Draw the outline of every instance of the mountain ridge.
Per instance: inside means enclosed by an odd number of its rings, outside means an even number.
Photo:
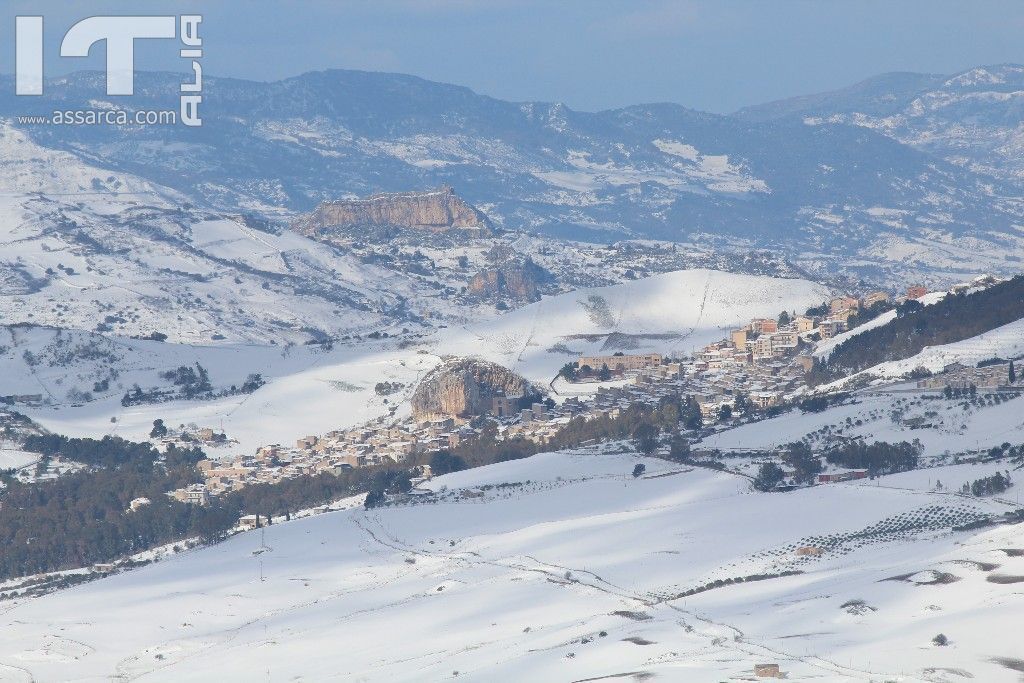
[[[282,227],[324,202],[450,185],[501,229],[600,243],[639,238],[773,249],[799,259],[828,262],[855,277],[890,277],[908,261],[891,253],[912,253],[913,268],[952,280],[989,271],[1008,273],[1015,267],[1002,256],[1020,246],[1015,225],[1024,222],[1024,155],[997,104],[973,103],[992,115],[990,144],[966,159],[933,142],[916,139],[914,127],[853,114],[835,120],[710,114],[672,103],[640,104],[597,112],[580,112],[555,102],[506,102],[465,88],[400,74],[330,69],[267,83],[208,76],[201,128],[25,125],[19,127],[36,144],[70,153],[95,166],[132,174],[185,195],[193,205],[217,212],[253,213]],[[85,72],[50,81],[42,99],[0,95],[0,117],[46,114],[53,109],[124,105],[127,100],[101,97],[100,72]],[[909,97],[941,79],[957,88],[985,88],[984,67],[953,76],[886,74],[850,87],[874,103]],[[161,110],[176,108],[178,76],[170,73],[138,73],[132,107]],[[951,255],[969,239],[971,259],[954,266]],[[1020,172],[1003,172],[997,167],[1010,157]]]

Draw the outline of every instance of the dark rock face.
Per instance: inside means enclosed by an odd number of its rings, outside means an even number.
[[[532,301],[539,298],[541,285],[549,280],[550,276],[545,270],[528,259],[518,262],[514,262],[491,268],[483,269],[471,278],[468,287],[470,293],[479,298],[510,298],[520,300]]]
[[[535,393],[527,380],[503,366],[475,359],[452,359],[429,373],[422,381],[412,396],[412,411],[416,420],[439,416],[456,416],[469,417],[484,414],[490,410],[492,399],[496,396],[514,396]]]
[[[521,301],[533,301],[539,299],[543,285],[551,282],[555,279],[550,273],[527,257],[504,245],[498,245],[487,255],[490,266],[481,270],[471,278],[468,284],[468,292],[473,296],[480,299],[513,299]]]
[[[298,232],[313,237],[329,234],[334,228],[345,228],[376,226],[408,228],[439,232],[455,229],[468,230],[481,237],[492,234],[491,226],[485,215],[459,198],[450,187],[445,186],[435,191],[375,194],[363,199],[323,202],[309,215],[297,221],[293,226]]]

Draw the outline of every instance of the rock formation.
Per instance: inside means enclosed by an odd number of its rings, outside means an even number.
[[[468,291],[472,296],[482,299],[491,298],[507,298],[530,301],[539,300],[542,286],[554,280],[550,273],[527,257],[505,245],[496,245],[488,255],[489,266],[482,269],[469,280]]]
[[[440,232],[455,229],[467,230],[478,236],[488,236],[492,234],[491,224],[483,213],[468,204],[456,195],[451,187],[445,186],[434,191],[378,194],[361,199],[331,201],[322,203],[309,215],[297,221],[293,226],[297,232],[314,237],[330,233],[334,229],[366,227],[395,227]]]
[[[537,393],[527,380],[503,366],[476,359],[452,359],[430,372],[421,382],[414,392],[412,399],[413,416],[418,419],[440,416],[455,416],[470,417],[490,412],[492,400],[495,396],[518,396]]]

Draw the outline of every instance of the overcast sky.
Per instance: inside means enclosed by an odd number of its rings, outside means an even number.
[[[1014,0],[758,0],[290,0],[217,0],[173,2],[169,0],[4,0],[0,14],[0,71],[13,73],[15,15],[43,15],[46,30],[46,75],[102,66],[103,47],[96,45],[89,59],[59,59],[59,40],[71,23],[94,14],[202,14],[206,73],[269,81],[319,69],[344,68],[401,72],[462,85],[502,99],[561,101],[576,109],[595,110],[642,102],[672,101],[698,109],[723,112],[774,99],[838,88],[887,70],[951,73],[977,65],[1024,61],[1024,3]],[[138,68],[185,70],[172,41],[148,41],[138,47]]]

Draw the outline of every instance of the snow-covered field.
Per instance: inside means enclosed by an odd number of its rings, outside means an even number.
[[[21,468],[38,460],[38,454],[33,453],[29,453],[0,442],[0,470]]]
[[[998,403],[986,401],[985,405],[965,405],[965,400],[944,400],[939,392],[899,391],[907,385],[898,385],[891,391],[862,392],[855,395],[856,403],[836,406],[820,413],[804,413],[795,409],[779,416],[722,432],[704,440],[701,446],[724,449],[768,449],[781,446],[814,435],[832,435],[876,441],[898,442],[919,440],[925,448],[925,455],[931,456],[985,449],[1007,442],[1016,445],[1024,442],[1024,397],[1011,395]],[[914,418],[922,418],[930,427],[916,428]]]
[[[909,486],[831,485],[784,494],[754,494],[740,477],[648,460],[645,477],[631,477],[635,454],[580,451],[544,455],[438,478],[430,486],[442,495],[438,503],[330,513],[236,536],[226,543],[41,598],[0,606],[0,679],[16,681],[109,680],[474,680],[590,680],[624,678],[696,682],[752,679],[753,664],[775,662],[794,680],[848,681],[1014,681],[1022,643],[1015,627],[1023,598],[1013,582],[1024,574],[1019,526],[952,534],[944,525],[1009,508],[1000,502],[933,493]],[[791,576],[724,585],[685,597],[681,595],[710,581],[784,571],[802,571]],[[826,548],[820,557],[799,556],[795,548],[810,545]],[[941,632],[950,640],[944,648],[930,643]]]
[[[11,376],[22,379],[22,385],[53,400],[53,405],[19,409],[53,432],[97,438],[108,433],[140,441],[147,437],[155,419],[162,419],[167,426],[192,425],[223,429],[229,438],[239,442],[230,451],[248,453],[264,443],[292,443],[297,437],[361,423],[389,414],[392,409],[407,410],[406,400],[421,377],[438,363],[436,355],[417,353],[415,349],[400,350],[385,341],[336,346],[331,352],[309,347],[282,348],[238,345],[201,347],[123,340],[111,345],[119,372],[109,391],[95,396],[90,402],[69,402],[66,392],[73,387],[84,390],[107,375],[110,367],[86,361],[80,366],[26,369],[18,357],[10,358]],[[249,373],[259,372],[268,383],[252,394],[235,394],[209,400],[180,400],[123,407],[120,399],[136,382],[145,388],[170,386],[158,375],[162,371],[197,363],[208,369],[215,390],[241,385]],[[401,392],[385,397],[375,393],[375,384],[383,381],[402,384]]]

